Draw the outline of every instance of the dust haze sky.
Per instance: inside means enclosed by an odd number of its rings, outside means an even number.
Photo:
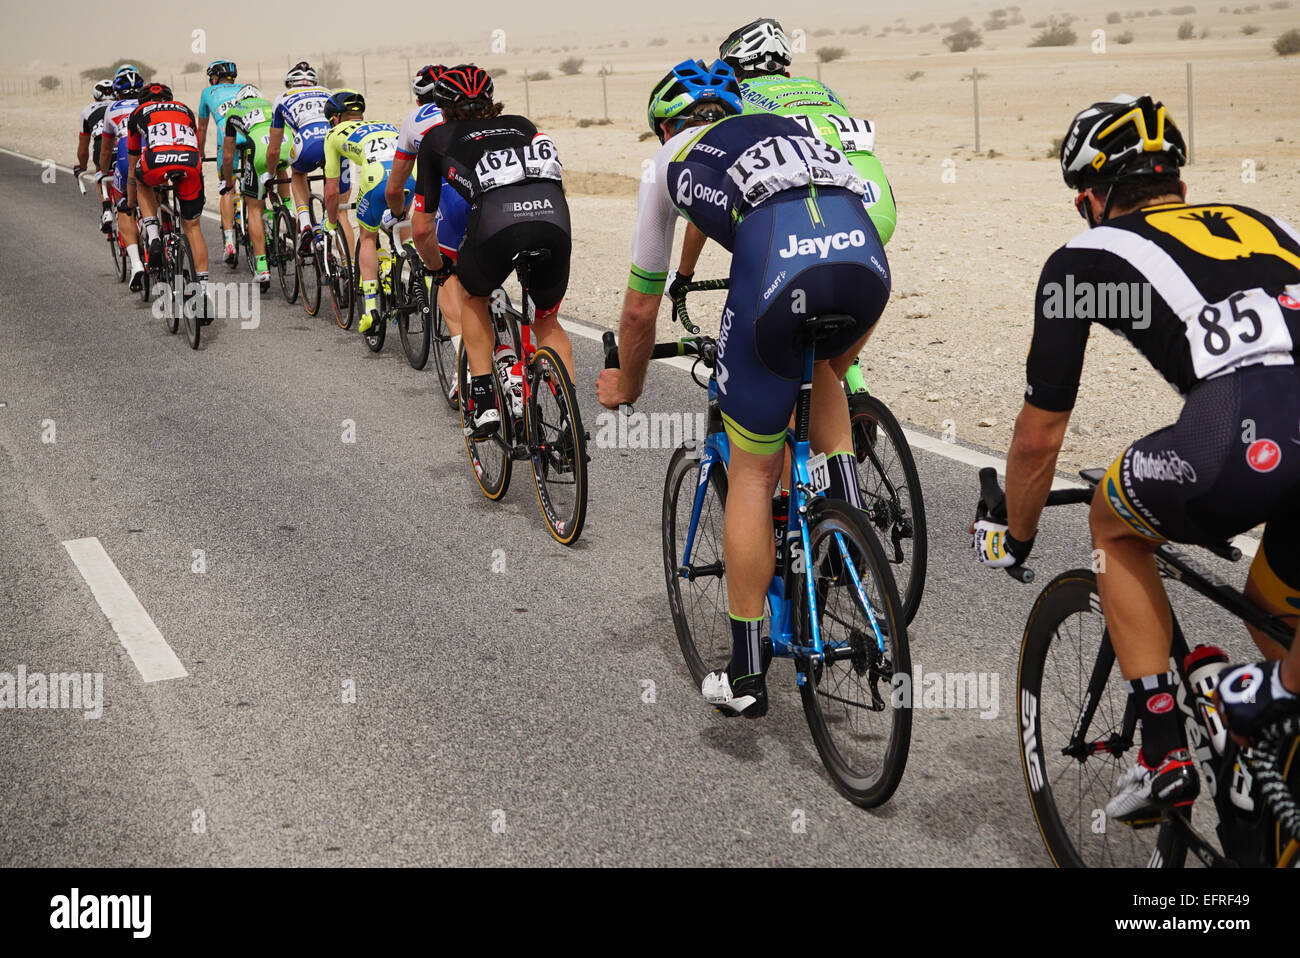
[[[945,0],[927,2],[819,0],[813,8],[794,4],[757,4],[740,0],[656,0],[652,4],[621,0],[494,0],[490,4],[447,0],[281,0],[280,4],[263,0],[146,0],[142,3],[108,3],[85,0],[0,0],[5,28],[0,34],[0,62],[29,69],[98,63],[119,56],[133,56],[150,62],[197,59],[221,55],[309,55],[336,49],[356,51],[447,40],[464,44],[482,35],[485,49],[491,29],[503,28],[516,34],[613,33],[678,34],[706,24],[741,23],[759,16],[777,16],[791,30],[803,16],[810,27],[883,24],[903,15],[912,25],[964,15],[980,19],[1001,0],[976,3]],[[193,29],[206,30],[207,53],[191,52]]]

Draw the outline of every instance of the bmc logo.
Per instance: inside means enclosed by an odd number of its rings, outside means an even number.
[[[787,247],[780,250],[779,255],[783,258],[790,258],[800,255],[811,255],[816,253],[819,259],[825,259],[831,249],[842,250],[852,247],[863,247],[867,244],[864,231],[856,229],[850,232],[839,232],[826,237],[800,238],[793,234],[789,235]]]
[[[1272,471],[1280,464],[1281,450],[1277,443],[1270,439],[1259,439],[1250,445],[1246,454],[1247,462],[1254,471],[1262,473],[1267,473]]]
[[[187,154],[181,153],[167,153],[161,152],[152,155],[151,159],[152,163],[156,165],[178,163],[184,163],[187,158]]]
[[[708,204],[724,208],[729,204],[724,190],[710,188],[702,184],[695,184],[690,169],[684,169],[678,177],[675,201],[678,206],[690,207],[694,200],[700,200]]]

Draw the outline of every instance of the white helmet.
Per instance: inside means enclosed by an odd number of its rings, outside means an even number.
[[[792,61],[791,50],[785,34],[779,22],[770,18],[761,18],[734,30],[719,47],[719,57],[731,66],[739,78],[757,75],[786,72]]]
[[[284,80],[286,88],[301,86],[313,86],[318,84],[317,74],[307,61],[300,61],[288,70]]]
[[[232,102],[238,102],[247,99],[258,98],[262,98],[262,93],[256,85],[250,83],[241,87],[233,98]]]

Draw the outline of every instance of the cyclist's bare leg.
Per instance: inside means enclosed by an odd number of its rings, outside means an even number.
[[[1292,598],[1291,592],[1269,567],[1264,550],[1261,546],[1253,561],[1244,591],[1246,597],[1272,615],[1280,617],[1289,625],[1296,626],[1300,619],[1286,604],[1286,600]],[[1252,625],[1246,624],[1253,641],[1267,660],[1284,658],[1287,654],[1283,647]],[[1264,588],[1260,586],[1261,581],[1273,583],[1273,588],[1281,592],[1271,599]]]
[[[310,190],[306,173],[296,170],[292,170],[290,178],[290,185],[296,219],[301,229],[308,229],[310,221],[308,215],[310,199]]]
[[[841,355],[830,360],[817,362],[814,367],[813,387],[809,438],[813,453],[824,452],[829,456],[837,452],[854,451],[847,399],[839,382],[855,357],[859,355],[871,333],[871,329]],[[783,452],[782,478],[788,477],[790,468],[789,446]],[[795,429],[793,413],[788,428]]]
[[[543,319],[536,320],[533,325],[533,331],[539,347],[550,347],[560,356],[571,379],[574,375],[573,368],[573,353],[571,341],[566,331],[560,326],[557,315],[553,315]]]
[[[265,232],[263,215],[266,207],[265,201],[246,196],[244,200],[247,223],[246,224],[255,255],[260,256],[265,255]]]
[[[438,291],[438,304],[450,336],[461,336],[462,328],[462,322],[461,317],[465,296],[464,290],[455,276],[450,276]]]
[[[201,215],[192,219],[181,219],[181,225],[190,247],[196,272],[203,273],[207,271],[209,266],[209,257],[207,245],[202,233],[202,219]]]
[[[757,454],[742,450],[733,444],[727,471],[727,501],[724,516],[724,559],[729,610],[735,618],[754,619],[764,616],[766,591],[775,569],[775,549],[771,502],[772,492],[780,473],[782,457],[779,453]]]
[[[235,205],[234,192],[232,191],[220,197],[220,212],[223,235],[225,230],[233,229]]]
[[[362,230],[359,257],[359,267],[363,282],[378,281],[378,234],[370,230]],[[345,222],[340,215],[340,223]]]
[[[1168,672],[1172,637],[1172,622],[1169,604],[1155,561],[1154,552],[1160,543],[1142,537],[1128,526],[1112,509],[1099,485],[1092,501],[1090,520],[1094,550],[1097,550],[1098,587],[1107,627],[1123,677],[1128,680]]]
[[[463,299],[461,317],[463,341],[471,377],[487,375],[493,373],[493,351],[495,344],[495,336],[489,309],[489,298],[485,297],[471,296],[467,294]]]

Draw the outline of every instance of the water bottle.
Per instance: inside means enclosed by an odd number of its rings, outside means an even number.
[[[1223,755],[1227,740],[1227,730],[1213,703],[1213,696],[1217,686],[1219,674],[1228,663],[1228,657],[1224,651],[1216,646],[1199,645],[1185,657],[1184,666],[1201,721],[1210,737],[1215,754]]]
[[[786,536],[788,517],[789,496],[784,492],[772,498],[772,511],[776,557],[775,574],[779,576],[783,568],[784,541]]]
[[[512,346],[508,344],[497,345],[494,355],[503,399],[509,406],[511,414],[514,418],[522,418],[522,377],[517,367],[521,365]]]

